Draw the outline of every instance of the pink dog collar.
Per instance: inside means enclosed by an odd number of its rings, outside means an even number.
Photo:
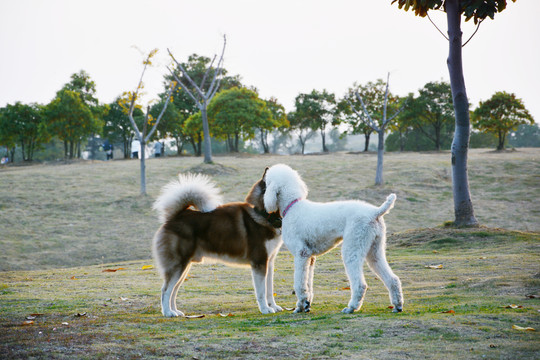
[[[294,200],[286,207],[287,208],[283,211],[282,218],[284,218],[289,209],[296,203],[302,199],[299,198]]]

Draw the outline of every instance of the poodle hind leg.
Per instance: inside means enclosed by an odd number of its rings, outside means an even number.
[[[308,291],[308,300],[311,305],[313,302],[314,293],[313,282],[315,265],[316,261],[316,257],[312,256],[309,261],[308,276],[308,281],[307,285]]]
[[[342,256],[347,276],[349,280],[351,291],[351,297],[347,307],[342,310],[343,313],[352,313],[361,307],[368,287],[364,276],[363,267],[365,256],[368,250],[361,244],[351,242],[352,239],[345,239],[342,248]]]
[[[402,286],[399,277],[394,274],[387,261],[384,246],[383,247],[384,241],[376,241],[373,245],[368,254],[367,259],[368,265],[383,282],[389,293],[390,301],[394,307],[393,312],[402,312],[403,308],[403,301]]]

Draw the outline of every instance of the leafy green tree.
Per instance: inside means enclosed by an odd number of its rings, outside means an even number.
[[[0,122],[0,143],[9,148],[15,149],[16,142],[20,145],[22,157],[23,161],[32,161],[35,150],[45,139],[41,130],[43,124],[42,111],[41,106],[34,104],[24,104],[17,102],[13,105],[8,104],[5,108],[1,109]],[[11,157],[13,162],[14,151]]]
[[[400,106],[405,106],[404,109],[389,126],[391,133],[386,140],[387,151],[403,151],[408,150],[407,145],[411,143],[409,134],[414,131],[412,124],[414,119],[409,116],[408,108],[414,102],[414,95],[410,92],[407,96],[399,99]],[[413,142],[417,145],[417,140]]]
[[[478,25],[488,17],[493,19],[495,14],[502,11],[506,8],[507,0],[392,0],[392,4],[397,3],[400,9],[407,11],[411,9],[417,15],[423,17],[427,16],[429,10],[442,10],[447,13],[449,52],[447,63],[450,77],[455,117],[455,129],[452,147],[452,176],[454,203],[455,226],[477,226],[478,222],[475,217],[469,189],[467,167],[467,159],[470,131],[469,105],[464,81],[462,61],[462,45],[461,16],[464,15],[466,21],[472,19]]]
[[[439,151],[443,142],[444,130],[447,129],[449,124],[453,124],[454,114],[451,89],[450,84],[442,81],[440,82],[430,82],[425,84],[423,88],[419,90],[419,96],[410,103],[404,111],[414,127],[418,129],[434,143],[435,150]]]
[[[319,131],[322,139],[322,149],[324,153],[329,151],[326,145],[326,130],[334,124],[339,122],[339,113],[336,99],[334,94],[330,93],[325,90],[321,91],[314,90],[308,94],[299,94],[296,99],[295,104],[296,110],[296,115],[308,122],[311,129],[315,131]]]
[[[96,84],[84,70],[80,70],[79,73],[74,73],[71,77],[71,81],[64,85],[63,90],[69,90],[75,92],[79,94],[83,102],[90,107],[94,106],[98,106],[98,100],[95,96],[96,92]]]
[[[257,92],[244,88],[235,88],[222,91],[216,95],[208,107],[208,115],[209,121],[214,128],[213,133],[216,138],[226,140],[230,151],[237,152],[240,138],[247,140],[254,139],[256,129],[270,129],[274,127],[272,112],[268,109],[265,101],[259,98]]]
[[[295,133],[298,137],[302,156],[305,152],[305,147],[306,143],[310,138],[314,136],[315,132],[311,128],[311,123],[310,119],[303,116],[302,112],[298,112],[297,110],[288,113],[287,117],[290,124],[290,128],[291,132]],[[298,103],[300,97],[297,97],[295,103]]]
[[[474,112],[473,118],[473,126],[482,131],[494,133],[498,135],[498,141],[497,150],[503,150],[505,145],[506,137],[509,132],[516,129],[520,124],[533,124],[534,120],[521,99],[517,98],[515,94],[504,92],[497,92],[488,100],[481,102]]]
[[[120,104],[121,101],[119,96],[115,101],[108,105],[108,112],[104,115],[103,120],[104,121],[103,134],[104,138],[109,140],[112,143],[122,143],[123,147],[124,159],[129,159],[131,151],[130,150],[131,142],[133,138],[134,134],[130,121],[124,109]],[[134,109],[134,117],[139,127],[140,125],[141,127],[144,120],[144,115],[140,107]]]
[[[226,39],[224,35],[224,44],[221,56],[215,69],[212,67],[216,57],[211,61],[210,65],[205,71],[200,83],[195,82],[191,77],[189,73],[183,65],[176,60],[169,50],[169,54],[177,66],[176,70],[170,70],[171,74],[178,83],[200,110],[203,128],[204,138],[204,163],[212,163],[212,150],[207,109],[212,99],[218,91],[223,75],[223,59],[226,43]]]
[[[289,126],[286,113],[284,107],[278,103],[277,99],[273,97],[266,101],[266,107],[270,110],[271,114],[271,122],[260,122],[258,129],[260,134],[261,140],[261,144],[263,148],[264,153],[270,153],[270,146],[268,142],[268,137],[269,133],[276,130],[282,131]]]
[[[389,117],[387,115],[389,111],[396,109],[399,103],[399,98],[393,96],[389,91],[389,78],[390,74],[388,74],[386,85],[380,79],[375,83],[369,83],[363,90],[361,95],[358,90],[355,93],[356,98],[362,106],[363,112],[359,112],[351,102],[351,108],[356,113],[359,118],[365,117],[367,123],[378,135],[377,168],[376,167],[375,185],[383,185],[383,179],[384,136],[389,126],[404,108],[404,104]],[[366,98],[367,104],[363,99],[364,96]],[[389,100],[392,101],[389,105]],[[382,91],[384,85],[384,92]]]
[[[70,90],[63,89],[58,92],[56,98],[51,101],[46,107],[45,112],[45,116],[47,120],[47,124],[46,128],[48,133],[57,137],[64,142],[64,154],[65,158],[73,159],[75,155],[76,145],[80,143],[82,138],[100,132],[102,128],[102,121],[95,116],[87,105],[82,100],[80,94]]]
[[[201,114],[202,113],[198,112],[188,117],[186,121],[183,126],[183,131],[193,148],[193,151],[196,156],[201,156],[202,152],[203,132],[202,119]]]

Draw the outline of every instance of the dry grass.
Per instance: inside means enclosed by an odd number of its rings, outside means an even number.
[[[219,166],[201,165],[202,158],[178,158],[152,159],[147,162],[148,196],[139,196],[139,166],[138,161],[86,162],[63,165],[57,164],[0,168],[0,202],[1,234],[0,271],[69,267],[148,258],[151,238],[158,225],[151,206],[161,187],[181,172],[192,170],[210,172],[228,201],[242,200],[251,186],[260,176],[265,166],[281,162],[286,163],[299,171],[310,188],[309,198],[316,201],[326,201],[357,198],[379,205],[391,191],[398,194],[396,206],[386,218],[389,233],[418,228],[432,227],[453,219],[453,206],[450,171],[450,153],[386,153],[385,158],[385,186],[373,187],[376,162],[375,154],[338,154],[303,156],[238,156],[214,157]],[[499,153],[485,150],[473,150],[470,155],[469,170],[473,202],[478,219],[482,225],[522,231],[540,231],[540,203],[536,200],[540,195],[540,149],[520,149],[519,151]]]

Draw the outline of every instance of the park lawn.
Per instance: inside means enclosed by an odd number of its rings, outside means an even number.
[[[139,196],[139,165],[137,161],[86,162],[0,167],[0,358],[176,358],[211,359],[215,358],[386,359],[540,358],[540,275],[539,260],[540,202],[540,149],[495,152],[483,149],[469,152],[469,177],[476,217],[484,227],[473,229],[451,229],[439,225],[453,219],[450,153],[385,153],[385,179],[383,187],[373,187],[376,155],[339,153],[307,156],[215,156],[216,165],[201,165],[201,159],[189,157],[150,159],[147,163],[148,196]],[[398,195],[395,208],[385,217],[388,230],[388,257],[394,271],[402,279],[405,302],[404,313],[394,314],[389,307],[388,292],[368,269],[366,275],[369,287],[362,311],[349,316],[340,313],[350,295],[338,248],[318,259],[315,277],[315,298],[311,314],[260,314],[255,303],[249,270],[215,265],[195,265],[179,294],[179,309],[190,315],[206,315],[202,318],[165,319],[160,313],[159,298],[161,283],[150,258],[151,239],[159,224],[151,207],[162,186],[182,171],[208,172],[221,189],[227,202],[241,200],[268,164],[287,163],[300,172],[310,189],[309,199],[323,201],[357,198],[379,205],[391,191]],[[283,249],[276,262],[275,291],[278,305],[294,307],[292,257]]]
[[[63,269],[7,272],[0,273],[0,354],[5,358],[165,358],[204,359],[234,358],[243,359],[353,359],[413,359],[516,358],[531,359],[540,357],[540,293],[539,252],[540,238],[539,234],[488,228],[454,229],[440,227],[399,232],[390,236],[388,255],[391,266],[402,281],[405,300],[404,313],[391,313],[387,290],[369,269],[365,274],[369,287],[362,310],[352,315],[340,314],[350,295],[338,248],[318,259],[315,277],[315,297],[311,313],[297,315],[289,311],[262,316],[258,311],[248,269],[226,267],[221,265],[195,265],[179,293],[179,309],[190,315],[204,315],[203,318],[163,318],[159,306],[160,280],[154,268],[146,269],[152,263],[151,259]],[[294,307],[292,255],[283,249],[276,262],[275,291],[278,304],[290,308]],[[518,330],[515,326],[537,330]],[[441,265],[440,269],[428,268]]]

